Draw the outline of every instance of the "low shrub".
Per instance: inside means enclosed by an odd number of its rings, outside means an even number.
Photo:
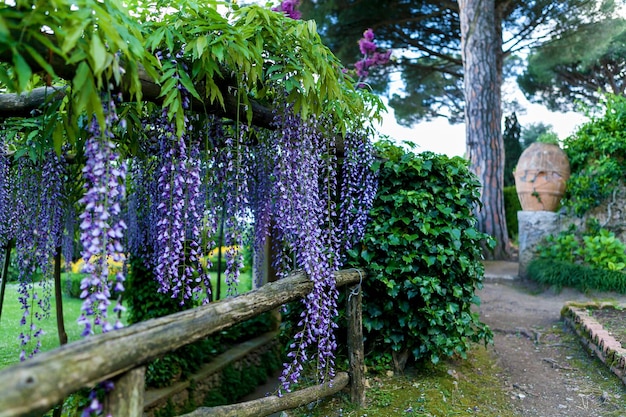
[[[626,245],[610,231],[606,229],[592,226],[582,234],[577,233],[576,229],[572,226],[567,230],[555,235],[546,236],[544,243],[537,246],[538,257],[542,259],[561,261],[585,265],[597,269],[615,271],[620,271],[626,269]]]
[[[581,291],[586,292],[591,290],[600,291],[611,291],[621,293],[626,293],[626,274],[621,272],[595,268],[590,266],[572,263],[565,261],[545,259],[535,259],[529,263],[527,271],[530,279],[539,283],[552,286],[559,290],[565,287],[575,288]]]

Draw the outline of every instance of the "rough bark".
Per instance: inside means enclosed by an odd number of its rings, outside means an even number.
[[[466,142],[468,156],[471,170],[476,174],[481,184],[481,200],[482,206],[475,209],[479,229],[493,237],[497,243],[493,251],[483,246],[485,259],[510,259],[510,246],[505,217],[503,189],[504,179],[504,145],[502,135],[501,87],[502,81],[502,48],[501,19],[495,5],[495,0],[459,0],[460,17],[462,38],[461,42],[464,71]]]
[[[336,376],[330,383],[326,383],[285,394],[282,397],[274,396],[265,397],[260,399],[242,403],[209,408],[205,407],[201,407],[190,413],[180,416],[181,417],[259,417],[266,416],[281,411],[296,408],[307,404],[321,398],[335,394],[347,386],[349,379],[348,373],[340,372]]]
[[[89,337],[37,355],[25,362],[0,370],[0,417],[35,415],[44,413],[68,396],[82,388],[89,387],[132,370],[159,356],[191,343],[288,302],[301,298],[312,291],[313,283],[304,273],[298,273],[242,295],[163,317],[146,321],[114,331]],[[353,269],[335,272],[337,287],[358,282],[363,272]]]

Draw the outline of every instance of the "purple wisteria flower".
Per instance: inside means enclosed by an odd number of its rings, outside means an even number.
[[[0,249],[6,248],[13,234],[11,225],[15,223],[11,221],[11,213],[15,213],[11,206],[12,206],[12,200],[10,194],[12,188],[11,184],[14,178],[10,175],[10,163],[7,151],[6,137],[4,135],[0,135]]]
[[[19,158],[15,172],[7,171],[10,187],[9,193],[14,201],[13,210],[15,214],[13,221],[17,223],[12,226],[11,236],[15,238],[16,259],[19,266],[18,287],[19,299],[23,312],[20,324],[25,327],[19,337],[22,348],[20,355],[21,360],[31,357],[40,350],[41,342],[39,338],[44,332],[37,326],[37,321],[49,316],[51,307],[50,302],[52,290],[52,259],[60,243],[62,213],[64,168],[61,159],[51,151],[42,162],[42,166],[37,166],[28,158]]]
[[[299,379],[305,362],[309,359],[309,350],[316,347],[317,378],[321,380],[334,377],[334,353],[336,346],[333,317],[337,316],[336,301],[338,296],[333,273],[338,256],[335,252],[337,246],[331,237],[334,232],[334,190],[335,182],[327,179],[328,175],[334,175],[335,158],[328,155],[329,150],[318,128],[321,124],[316,120],[304,121],[287,106],[274,119],[278,127],[265,145],[267,154],[273,158],[270,164],[273,168],[272,175],[273,180],[270,197],[274,204],[272,211],[274,226],[272,230],[273,239],[281,241],[274,249],[283,251],[277,252],[274,266],[283,275],[296,268],[304,270],[313,283],[313,291],[303,300],[305,307],[298,325],[300,329],[295,336],[295,341],[288,356],[291,362],[286,363],[281,378],[282,390],[289,391],[291,385]],[[289,253],[293,256],[290,263]]]
[[[371,168],[374,161],[374,150],[372,144],[364,132],[354,132],[346,135],[344,139],[345,154],[342,169],[343,174],[342,179],[340,201],[340,211],[338,231],[341,252],[344,256],[356,243],[362,240],[369,217],[369,213],[376,195],[378,184],[377,174]]]
[[[81,282],[82,313],[77,322],[84,326],[83,337],[94,333],[99,327],[103,333],[123,326],[119,318],[113,324],[107,319],[112,289],[117,293],[123,292],[124,273],[120,271],[116,273],[114,280],[109,279],[108,259],[123,263],[125,257],[122,243],[126,226],[121,216],[121,203],[125,195],[126,162],[121,158],[112,139],[111,125],[117,120],[114,101],[111,101],[107,109],[106,124],[103,135],[97,122],[94,117],[89,130],[91,134],[85,144],[85,153],[86,161],[83,171],[85,193],[80,201],[84,206],[84,210],[80,216],[80,240],[83,248],[81,254],[85,264],[83,272],[88,275]],[[119,297],[113,312],[122,311]]]
[[[159,284],[159,291],[171,294],[172,298],[178,298],[183,306],[188,300],[200,298],[203,292],[202,302],[210,301],[211,291],[210,275],[200,262],[203,257],[202,232],[203,216],[201,182],[202,163],[199,149],[200,139],[194,132],[189,119],[185,116],[184,121],[186,133],[178,137],[175,132],[175,123],[167,119],[167,109],[163,109],[161,117],[157,121],[155,130],[159,147],[159,157],[156,164],[157,188],[152,207],[156,227],[153,245],[153,261],[155,278]],[[180,83],[178,87],[184,109],[190,108],[190,94]],[[168,56],[172,63],[177,61]],[[181,64],[181,70],[185,70],[185,66]],[[180,77],[175,73],[174,78]]]

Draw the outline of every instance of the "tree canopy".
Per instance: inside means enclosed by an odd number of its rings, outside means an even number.
[[[309,5],[311,9],[303,15],[315,17],[328,44],[346,62],[357,32],[371,27],[383,46],[397,51],[395,63],[390,70],[381,73],[373,87],[390,95],[389,103],[394,109],[399,123],[409,126],[420,121],[442,115],[453,122],[465,119],[467,154],[472,170],[479,178],[482,185],[481,206],[476,209],[480,230],[494,237],[497,243],[494,249],[484,248],[486,257],[500,259],[509,257],[510,249],[505,220],[503,196],[504,148],[501,129],[502,119],[501,90],[503,78],[504,58],[537,42],[537,37],[560,33],[596,19],[612,9],[613,1],[575,0],[555,2],[545,0],[525,1],[498,0],[436,1],[409,1],[388,0],[374,3],[343,0],[320,0]],[[390,90],[389,84],[398,78],[402,85]]]
[[[452,122],[462,122],[464,109],[463,76],[459,7],[457,1],[443,0],[417,0],[411,1],[385,0],[374,2],[354,2],[347,0],[320,0],[313,2],[302,2],[303,17],[315,19],[325,42],[344,63],[355,62],[358,58],[359,53],[356,43],[365,29],[372,28],[380,45],[394,50],[393,64],[372,74],[371,86],[378,92],[386,94],[400,124],[407,126],[441,116],[448,118]],[[524,1],[496,0],[495,7],[500,34],[503,38],[502,60],[524,49],[537,44],[545,37],[562,33],[585,22],[595,21],[608,10],[609,6],[594,0],[571,0],[560,2],[545,0]]]
[[[530,100],[544,104],[553,111],[563,111],[574,110],[578,103],[594,106],[599,104],[602,93],[610,93],[622,96],[626,90],[626,19],[607,19],[597,22],[591,22],[561,36],[547,42],[539,47],[528,57],[526,70],[518,79],[518,83],[524,93]]]

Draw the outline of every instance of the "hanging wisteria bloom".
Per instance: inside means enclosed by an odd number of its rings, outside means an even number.
[[[334,159],[327,159],[327,149],[324,145],[325,140],[317,128],[318,124],[316,120],[304,121],[288,107],[281,109],[275,121],[278,128],[270,137],[267,152],[274,157],[270,165],[274,167],[271,198],[274,203],[272,236],[279,244],[274,247],[275,254],[274,267],[283,275],[296,268],[303,270],[313,283],[313,291],[303,300],[305,307],[298,325],[300,329],[294,336],[295,341],[288,356],[291,362],[286,363],[281,377],[282,389],[289,391],[292,384],[299,380],[304,364],[308,361],[311,347],[316,349],[317,376],[319,380],[331,379],[334,375],[334,354],[336,346],[333,317],[337,315],[336,301],[338,296],[333,273],[338,254],[334,252],[337,246],[333,244],[328,247],[328,243],[335,240],[328,235],[334,233],[334,228],[328,223],[334,215],[334,182],[322,177],[335,173],[327,164],[334,164]]]
[[[155,130],[159,148],[159,157],[156,164],[157,187],[152,206],[154,211],[153,217],[156,222],[156,235],[153,244],[153,261],[155,278],[159,284],[159,291],[180,300],[180,305],[185,305],[189,300],[201,298],[204,303],[210,301],[211,291],[210,275],[202,266],[203,250],[200,227],[202,223],[203,211],[199,205],[201,201],[201,165],[199,146],[199,138],[193,136],[193,130],[188,118],[184,118],[186,134],[177,136],[175,132],[175,122],[167,119],[167,111],[165,108],[157,121]],[[189,108],[190,95],[183,86],[179,84],[183,108]],[[171,62],[177,62],[171,56]]]
[[[13,209],[16,215],[13,220],[17,222],[13,229],[16,246],[16,257],[19,268],[18,280],[19,284],[18,291],[23,313],[21,324],[27,329],[22,331],[19,337],[22,348],[20,355],[21,361],[38,353],[42,343],[39,338],[43,333],[37,322],[43,318],[49,316],[52,287],[52,260],[59,245],[62,231],[62,214],[64,168],[60,159],[53,151],[45,157],[41,167],[37,167],[33,162],[26,158],[18,159],[14,188],[11,193],[15,202]],[[12,176],[10,172],[8,178]]]
[[[10,176],[10,162],[7,153],[6,137],[4,135],[0,135],[0,249],[5,249],[9,243],[12,235],[11,225],[16,223],[11,221],[11,214],[16,212],[11,209],[11,199],[10,195],[12,176]]]
[[[83,272],[88,275],[81,282],[82,313],[78,321],[84,326],[83,337],[94,333],[99,327],[103,333],[123,326],[118,318],[112,325],[108,318],[108,308],[111,303],[110,298],[113,290],[119,294],[124,290],[123,283],[125,279],[123,271],[118,271],[113,279],[109,278],[108,260],[122,263],[125,259],[122,242],[126,225],[121,216],[121,203],[125,195],[126,162],[121,159],[112,140],[113,136],[111,129],[117,119],[115,104],[111,99],[107,108],[106,125],[102,132],[94,117],[89,129],[90,135],[85,144],[85,152],[86,162],[83,171],[85,194],[79,202],[84,205],[84,210],[80,217],[80,239],[83,249],[81,254],[85,264]],[[113,312],[118,312],[122,309],[119,296]]]
[[[373,30],[370,28],[363,33],[363,37],[359,41],[359,49],[363,57],[355,63],[355,67],[356,73],[359,79],[357,83],[357,87],[361,88],[365,86],[362,82],[369,74],[370,68],[387,64],[390,59],[392,51],[390,49],[384,52],[379,52],[377,46],[374,41],[375,36]]]
[[[362,240],[369,217],[369,211],[373,204],[378,186],[377,174],[372,168],[374,161],[374,149],[372,143],[364,132],[355,132],[346,134],[344,141],[345,154],[342,166],[342,180],[340,198],[339,235],[341,252],[343,256],[356,244]]]

